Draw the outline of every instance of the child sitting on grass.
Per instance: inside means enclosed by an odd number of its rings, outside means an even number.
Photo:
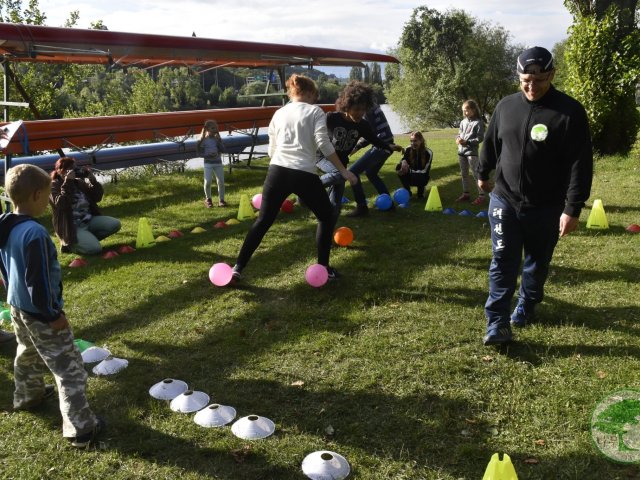
[[[86,448],[91,444],[104,425],[103,421],[95,416],[88,404],[85,391],[87,376],[80,353],[73,341],[73,336],[63,308],[61,267],[58,261],[55,247],[47,230],[33,218],[44,213],[48,204],[51,187],[51,179],[48,174],[37,166],[23,164],[11,168],[6,175],[5,189],[14,204],[15,212],[0,215],[0,269],[7,291],[7,301],[11,306],[11,318],[18,345],[14,365],[15,387],[13,405],[15,410],[30,410],[40,405],[55,394],[55,387],[44,383],[44,374],[48,368],[53,375],[59,392],[59,402],[63,425],[63,435],[73,447]]]
[[[403,186],[411,194],[411,186],[417,186],[417,198],[423,198],[425,188],[430,178],[430,172],[433,155],[430,149],[426,148],[426,143],[424,137],[420,131],[416,131],[411,134],[410,139],[410,146],[406,149],[400,162],[396,167],[396,171]]]

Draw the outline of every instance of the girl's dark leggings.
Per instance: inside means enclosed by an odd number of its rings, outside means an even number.
[[[329,261],[332,235],[335,222],[331,205],[327,194],[318,176],[314,174],[300,170],[283,167],[270,164],[263,188],[261,208],[257,219],[250,229],[240,250],[236,263],[236,268],[240,271],[246,266],[265,235],[275,220],[283,202],[290,195],[295,193],[314,214],[318,220],[316,238],[318,253],[318,263],[328,267]]]

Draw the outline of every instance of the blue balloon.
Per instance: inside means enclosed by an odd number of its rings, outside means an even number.
[[[476,214],[477,219],[478,218],[484,218],[488,217],[488,212],[484,210],[481,211]]]
[[[410,197],[410,193],[407,189],[403,188],[398,188],[393,194],[393,198],[397,204],[405,204],[409,201]]]
[[[458,213],[452,208],[445,208],[442,213],[445,214],[450,215],[454,215]]]
[[[457,215],[464,216],[473,216],[473,213],[466,209],[465,209],[458,213],[460,214]]]
[[[386,194],[381,194],[376,197],[375,204],[376,208],[380,210],[386,210],[390,209],[393,203],[392,199],[391,199],[390,195]]]

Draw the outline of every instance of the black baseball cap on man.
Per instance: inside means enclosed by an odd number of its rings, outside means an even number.
[[[518,56],[517,63],[517,72],[521,74],[526,74],[526,67],[532,65],[538,65],[542,68],[540,73],[548,72],[554,69],[552,54],[546,49],[542,47],[535,46],[524,51]]]

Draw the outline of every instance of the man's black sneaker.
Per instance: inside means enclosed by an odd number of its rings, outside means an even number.
[[[334,280],[341,277],[341,276],[337,270],[335,268],[331,267],[327,267],[328,276],[328,280]]]
[[[90,431],[77,437],[69,438],[68,439],[71,445],[76,448],[82,449],[86,449],[92,444],[94,444],[96,439],[99,434],[105,427],[105,423],[103,419],[96,416],[97,422],[93,429]]]
[[[54,385],[48,384],[45,387],[43,395],[38,399],[32,400],[29,402],[24,403],[18,407],[14,407],[14,411],[27,411],[35,409],[40,406],[48,399],[54,396],[56,391]]]
[[[347,217],[361,217],[366,216],[369,214],[369,210],[367,206],[365,205],[358,205],[357,204],[356,209],[344,215]]]

